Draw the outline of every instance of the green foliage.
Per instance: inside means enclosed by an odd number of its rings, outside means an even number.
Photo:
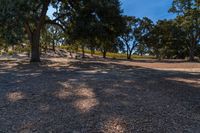
[[[127,54],[127,59],[130,59],[133,52],[136,47],[138,49],[136,50],[140,53],[144,52],[147,49],[146,44],[144,41],[144,38],[146,34],[148,34],[152,26],[152,21],[150,19],[146,18],[140,19],[135,17],[131,17],[125,16],[124,18],[126,21],[126,26],[123,34],[120,36],[119,40],[123,43],[126,48],[125,47]]]
[[[127,55],[122,53],[116,53],[108,52],[107,55],[108,58],[117,59],[127,59]],[[144,56],[136,55],[132,55],[132,59],[155,59],[155,57],[153,56]],[[98,56],[102,56],[102,52],[100,51],[96,51],[95,50],[94,55]],[[89,50],[85,50],[85,53],[89,54],[92,52]],[[79,49],[79,53],[80,52],[83,50]]]
[[[63,45],[58,48],[64,49],[71,52],[75,53],[79,51],[78,49],[78,45],[76,44],[74,45],[69,45],[65,46]]]
[[[172,6],[169,11],[177,14],[178,15],[176,19],[177,23],[176,23],[178,27],[182,29],[182,30],[185,34],[185,39],[184,39],[187,43],[188,50],[189,52],[191,62],[192,61],[194,60],[195,52],[195,48],[196,50],[197,46],[200,42],[200,16],[199,18],[200,10],[200,4],[199,0],[173,0],[173,2]]]
[[[159,59],[166,58],[184,58],[189,56],[192,61],[195,56],[199,56],[200,32],[200,4],[199,0],[173,0],[172,6],[169,11],[178,14],[175,20],[161,20],[154,24],[151,20],[146,17],[140,19],[135,17],[123,16],[119,0],[67,0],[63,1],[57,0],[39,0],[35,1],[31,0],[0,0],[0,49],[5,49],[6,52],[9,46],[18,44],[19,47],[16,47],[16,51],[24,52],[27,51],[33,53],[33,56],[39,57],[39,46],[46,50],[50,46],[65,44],[68,45],[60,47],[72,52],[77,52],[80,47],[88,49],[91,51],[97,50],[96,54],[107,56],[113,58],[118,58],[127,56],[129,59],[134,52],[141,55],[148,53],[154,55]],[[49,18],[47,15],[47,11],[49,6],[55,9],[53,13],[53,17]],[[24,47],[20,45],[28,39],[30,41],[25,44],[32,44]],[[123,53],[127,52],[127,54],[117,54],[121,52]],[[12,54],[12,51],[7,53]]]
[[[8,52],[9,57],[10,56],[14,55],[14,51],[10,50]]]
[[[73,42],[80,39],[83,43],[80,45],[86,45],[86,43],[88,47],[94,47],[92,43],[97,41],[102,43],[99,43],[99,47],[103,47],[105,49],[109,49],[114,42],[116,37],[122,32],[123,28],[123,21],[121,13],[120,4],[119,0],[105,0],[97,1],[91,0],[87,1],[83,0],[77,1],[65,0],[67,1],[53,0],[40,0],[36,1],[30,0],[21,0],[17,1],[7,0],[0,0],[0,24],[5,26],[0,29],[2,31],[0,37],[4,38],[7,42],[12,43],[20,43],[25,34],[28,35],[28,38],[33,49],[31,50],[32,54],[32,60],[39,61],[39,44],[42,40],[43,45],[47,40],[47,36],[41,37],[41,30],[44,29],[46,24],[56,25],[61,28],[66,35],[62,36],[68,38],[64,41]],[[46,14],[49,6],[51,6],[55,9],[53,15],[52,19],[48,18]],[[52,36],[53,44],[55,40],[59,40],[61,39],[56,37],[61,36],[53,31],[50,30]]]
[[[185,58],[187,55],[187,51],[185,50],[186,46],[186,42],[184,38],[185,36],[181,29],[176,26],[176,21],[172,21],[162,20],[163,21],[158,21],[156,25],[153,28],[150,33],[146,36],[146,40],[145,40],[148,45],[149,48],[152,49],[153,54],[157,56],[157,58],[161,59],[164,58]]]
[[[81,45],[83,45],[92,49],[95,47],[99,49],[103,52],[106,52],[114,48],[117,45],[114,45],[117,37],[122,33],[124,27],[124,21],[121,14],[120,4],[119,0],[108,0],[110,1],[104,0],[98,1],[94,1],[90,0],[92,1],[83,1],[83,3],[79,4],[79,7],[78,14],[80,14],[75,17],[74,27],[72,33],[73,38],[81,40]]]

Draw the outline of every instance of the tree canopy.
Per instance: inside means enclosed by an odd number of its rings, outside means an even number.
[[[41,48],[47,48],[47,45],[51,45],[54,50],[56,44],[63,45],[69,45],[80,46],[83,52],[85,48],[93,51],[97,50],[102,52],[104,59],[107,52],[126,52],[128,60],[130,59],[133,53],[142,55],[147,54],[155,56],[159,59],[170,58],[185,58],[189,57],[189,61],[194,61],[195,57],[200,55],[200,6],[199,0],[174,0],[170,9],[169,12],[174,13],[178,16],[174,19],[168,20],[161,20],[154,22],[146,17],[142,18],[138,18],[134,16],[127,16],[123,15],[123,11],[121,8],[121,4],[119,0],[40,0],[19,0],[15,1],[9,0],[0,0],[0,45],[1,47],[19,44],[24,42],[24,40],[29,40],[29,44],[31,47],[31,61],[35,62],[40,61]],[[51,17],[47,15],[49,8],[51,8],[52,13]]]

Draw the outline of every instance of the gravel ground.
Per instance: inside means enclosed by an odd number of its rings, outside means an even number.
[[[170,62],[160,62],[142,61],[121,61],[103,60],[95,61],[91,59],[83,60],[76,60],[60,58],[50,58],[48,60],[43,58],[43,62],[39,64],[30,64],[25,60],[5,62],[0,62],[0,133],[11,133],[15,132],[26,133],[41,133],[45,132],[72,133],[87,133],[94,132],[117,133],[131,132],[138,133],[200,133],[200,66],[198,63]]]

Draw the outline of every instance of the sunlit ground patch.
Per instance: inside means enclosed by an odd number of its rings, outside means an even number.
[[[80,87],[82,88],[74,92],[75,95],[79,97],[73,104],[76,109],[77,109],[81,112],[87,112],[91,110],[96,106],[100,103],[99,102],[96,98],[96,96],[94,92],[93,93],[93,89],[89,88],[87,88],[84,85]]]
[[[165,78],[168,80],[175,81],[187,84],[190,84],[195,87],[200,87],[200,79],[191,79],[177,78]]]
[[[25,98],[25,94],[24,94],[21,92],[11,92],[7,94],[7,99],[12,102],[15,102],[21,100]]]
[[[98,70],[85,70],[83,71],[79,71],[79,73],[92,74],[94,74],[98,72]]]
[[[92,89],[86,88],[82,88],[78,90],[74,93],[78,96],[81,97],[90,98],[94,98],[95,96],[95,95]]]
[[[73,106],[81,112],[88,112],[93,109],[93,108],[99,104],[98,100],[95,98],[88,98],[84,99],[80,99],[75,101],[73,105],[75,105]]]
[[[136,81],[131,80],[125,80],[122,82],[127,83],[132,83]]]
[[[101,71],[102,74],[107,74],[109,72],[105,71]]]
[[[106,121],[104,123],[102,128],[102,132],[111,133],[125,133],[126,131],[126,123],[123,119],[115,117],[112,117],[110,118]]]
[[[64,89],[61,89],[55,92],[55,96],[58,98],[63,100],[67,98],[72,95],[72,91],[71,93],[68,89],[62,88]]]

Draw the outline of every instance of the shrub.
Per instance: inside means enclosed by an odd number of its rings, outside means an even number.
[[[8,55],[10,56],[14,54],[14,52],[10,50],[9,52],[8,50]]]

